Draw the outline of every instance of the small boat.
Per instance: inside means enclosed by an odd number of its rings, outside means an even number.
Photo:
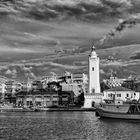
[[[96,116],[98,116],[102,118],[106,118],[119,119],[125,119],[136,120],[140,120],[140,103],[137,101],[126,102],[120,101],[115,101],[110,103],[105,102],[107,103],[102,103],[98,106],[96,106]]]

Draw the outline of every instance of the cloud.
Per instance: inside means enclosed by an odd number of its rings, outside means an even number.
[[[28,66],[28,67],[24,65],[21,65],[20,68],[23,72],[24,70],[24,74],[27,79],[28,77],[31,78],[36,79],[37,78],[33,72],[32,71],[33,67],[32,66]]]
[[[12,74],[12,72],[9,68],[5,73],[5,74],[10,75]]]
[[[31,78],[36,79],[37,78],[33,72],[29,72],[24,74],[26,78]]]
[[[14,6],[6,6],[0,11],[3,12],[8,13],[12,12],[17,13],[15,12],[20,12],[27,17],[29,17],[39,19],[47,19],[49,20],[56,19],[56,18],[61,20],[62,19],[73,17],[76,17],[76,19],[87,20],[94,20],[96,19],[101,20],[101,17],[116,17],[129,13],[140,12],[140,4],[139,0],[38,0],[25,0],[20,2],[20,6],[15,6],[16,8],[15,10]],[[16,4],[15,2],[14,5]]]
[[[13,78],[16,78],[17,76],[17,70],[15,69],[11,70],[9,69],[5,71],[6,76],[7,75],[9,75]]]
[[[78,69],[84,67],[82,66],[74,66],[65,64],[61,64],[52,62],[48,62],[49,65],[59,67],[66,69]]]
[[[26,72],[30,72],[31,71],[33,67],[31,66],[27,67],[24,65],[21,66],[21,70],[22,70]]]
[[[101,38],[100,40],[95,43],[95,44],[99,46],[103,46],[104,44],[105,43],[111,39],[115,39],[113,38],[117,35],[116,34],[121,32],[127,28],[131,28],[138,24],[140,24],[140,13],[132,15],[125,19],[119,19],[119,22],[117,26],[115,27],[113,28],[115,29],[110,30],[109,33],[108,33]]]
[[[5,45],[0,45],[0,54],[9,52],[12,53],[37,53],[39,52],[35,50],[30,48],[30,49],[25,47],[21,47],[21,49],[19,46],[19,48],[7,46]]]
[[[102,69],[100,69],[100,73],[103,74],[105,74],[105,71]]]

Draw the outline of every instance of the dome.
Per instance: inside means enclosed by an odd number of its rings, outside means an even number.
[[[94,45],[91,49],[93,51],[97,50],[96,49]]]
[[[91,49],[91,55],[89,56],[93,57],[97,57],[96,50],[95,52],[96,48],[93,46]]]

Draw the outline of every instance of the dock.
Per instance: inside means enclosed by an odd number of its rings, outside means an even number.
[[[57,107],[59,108],[0,108],[0,112],[40,112],[55,111],[95,111],[95,108],[94,107],[90,108],[61,108]]]

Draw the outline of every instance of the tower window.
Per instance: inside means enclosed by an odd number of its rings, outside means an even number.
[[[92,71],[94,71],[94,67],[92,67]]]

